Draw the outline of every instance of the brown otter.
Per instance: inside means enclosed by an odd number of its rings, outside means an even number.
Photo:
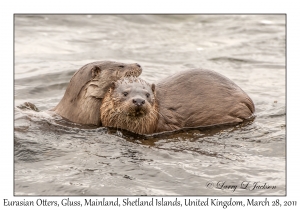
[[[152,93],[149,86],[142,79],[135,79],[134,82],[129,82],[125,79],[116,82],[116,85],[109,90],[104,99],[100,109],[102,125],[124,129],[141,134],[146,134],[158,132],[177,130],[183,128],[217,125],[231,123],[238,123],[252,117],[255,109],[253,103],[249,96],[240,88],[229,79],[213,71],[200,69],[196,69],[180,72],[159,82],[156,86],[152,85]],[[145,94],[151,94],[150,100],[145,98]],[[135,98],[139,99],[138,103]]]
[[[151,86],[143,80],[139,78],[133,77],[129,77],[116,81],[110,88],[106,94],[102,102],[100,109],[100,113],[102,125],[110,127],[114,127],[124,129],[140,134],[150,134],[155,132],[158,118],[157,105],[155,93],[155,85],[153,84]]]
[[[100,61],[96,62],[89,63],[80,68],[73,76],[70,81],[63,97],[59,103],[52,111],[54,111],[61,116],[73,122],[83,124],[88,124],[101,125],[100,116],[99,112],[101,101],[108,89],[112,82],[117,80],[125,76],[138,76],[142,73],[142,69],[140,65],[135,63],[133,64],[128,64],[116,62],[108,61]]]

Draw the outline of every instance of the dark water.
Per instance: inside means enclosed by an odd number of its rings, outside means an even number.
[[[114,16],[106,15],[38,15],[30,16],[16,15],[15,20],[15,90],[14,185],[15,195],[284,195],[286,191],[286,152],[285,56],[285,15],[179,15],[173,16],[153,15]],[[230,78],[244,90],[253,100],[256,106],[256,119],[251,123],[245,125],[175,132],[167,135],[137,136],[115,130],[77,125],[53,116],[47,110],[55,106],[60,100],[71,77],[75,71],[85,64],[97,60],[111,60],[130,63],[137,62],[143,67],[142,78],[150,82],[154,82],[178,71],[198,67],[212,69]],[[255,182],[261,185],[277,186],[275,189],[265,189],[245,190],[239,188],[243,181],[249,182],[249,188]],[[216,188],[217,182],[225,182],[225,185],[238,185],[236,191]],[[24,102],[32,102],[39,111],[24,107]],[[210,182],[214,183],[215,187],[206,184]]]

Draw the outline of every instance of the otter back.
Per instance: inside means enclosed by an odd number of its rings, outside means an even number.
[[[178,73],[159,82],[156,87],[157,97],[159,108],[159,119],[157,125],[156,132],[175,130],[183,128],[206,126],[231,123],[238,123],[253,116],[255,108],[253,103],[249,96],[240,88],[229,79],[213,71],[200,69],[195,69],[193,70],[183,71]]]

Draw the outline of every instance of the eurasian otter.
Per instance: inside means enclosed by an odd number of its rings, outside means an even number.
[[[99,108],[100,110],[101,101],[108,89],[112,82],[112,81],[116,81],[122,77],[127,76],[138,76],[141,74],[142,70],[141,66],[138,63],[128,64],[110,61],[99,61],[95,62],[89,63],[80,68],[73,76],[70,81],[63,97],[56,107],[52,111],[69,120],[76,123],[85,124],[101,125]]]
[[[158,132],[178,130],[179,129],[234,123],[239,123],[252,117],[255,110],[253,102],[246,93],[229,79],[213,71],[200,69],[196,69],[181,72],[162,80],[156,85],[151,86],[141,79],[133,78],[124,78],[116,82],[108,91],[103,100],[100,110],[101,120],[104,126],[114,127],[128,130],[135,133],[142,134],[149,134]]]

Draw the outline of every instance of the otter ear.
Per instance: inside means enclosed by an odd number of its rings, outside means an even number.
[[[155,84],[152,84],[151,87],[151,88],[154,93],[155,89]]]
[[[93,66],[92,71],[91,69],[92,73],[92,78],[95,78],[101,71],[100,67],[96,66]]]

